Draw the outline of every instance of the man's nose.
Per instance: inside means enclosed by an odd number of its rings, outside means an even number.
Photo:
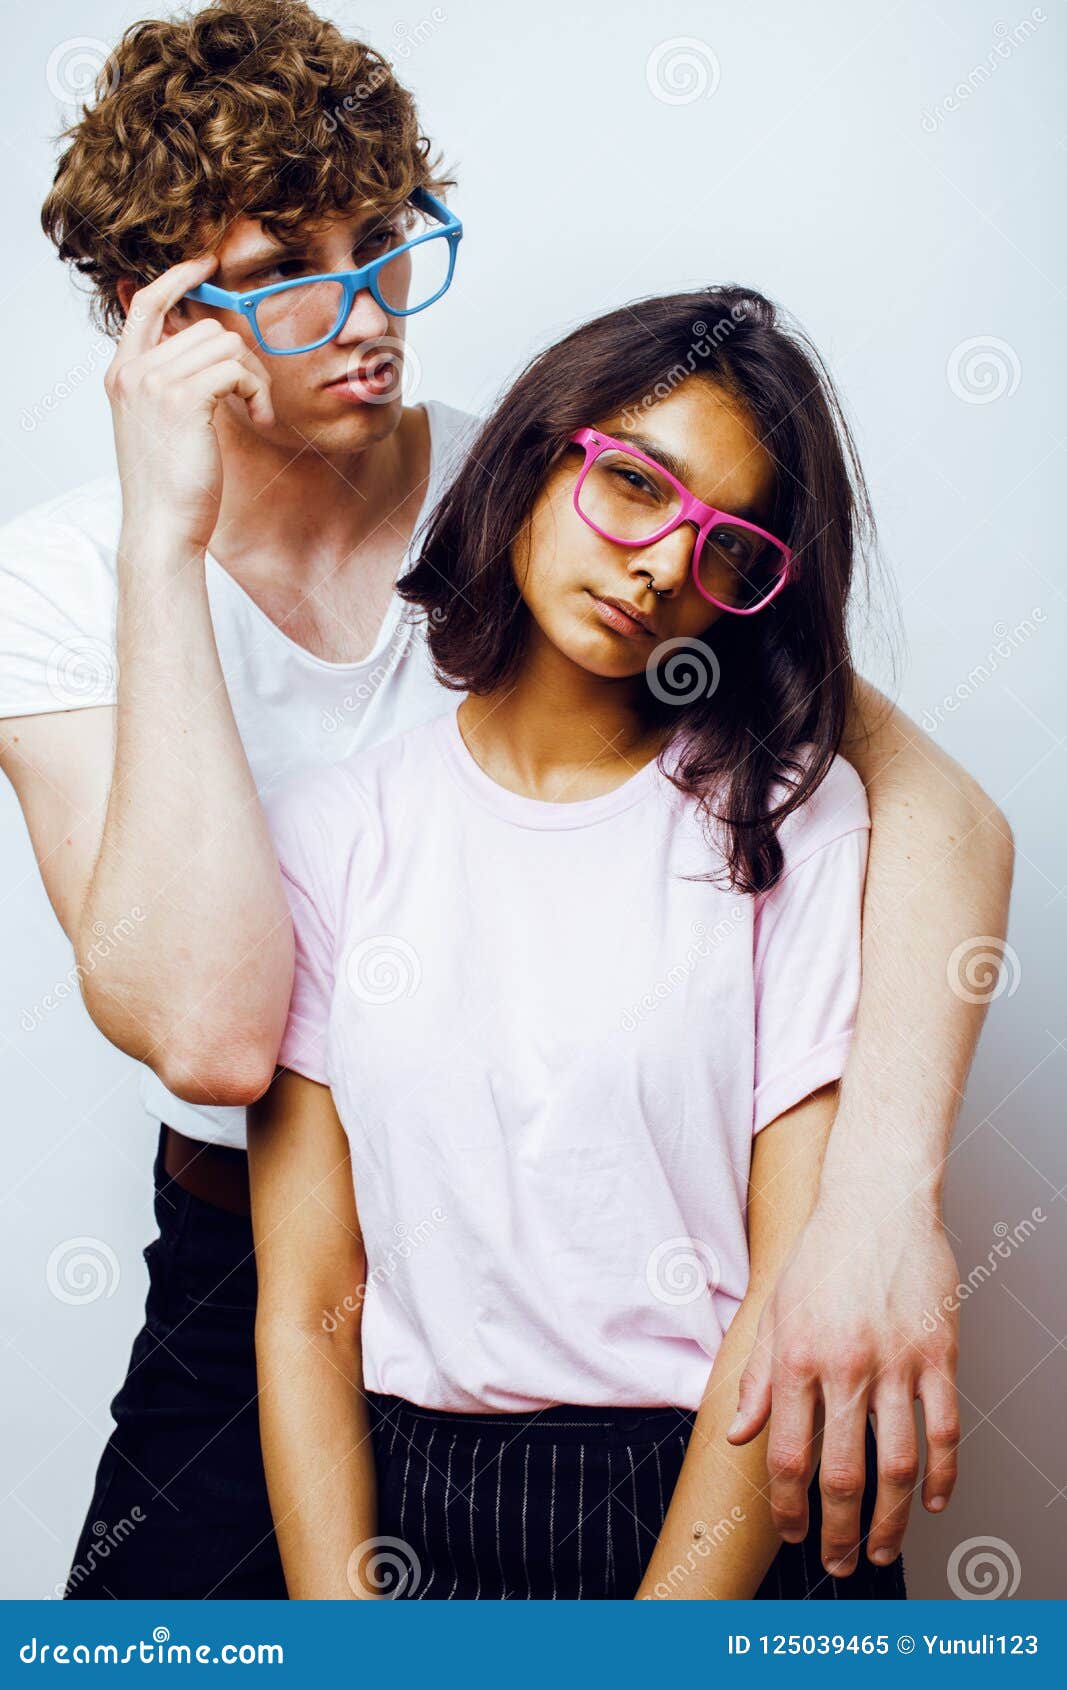
[[[340,345],[351,345],[378,338],[387,333],[390,321],[388,315],[376,301],[369,289],[362,289],[354,298],[350,312],[334,338]]]

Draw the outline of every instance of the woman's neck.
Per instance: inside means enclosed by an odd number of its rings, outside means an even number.
[[[466,697],[459,709],[459,724],[470,753],[489,776],[506,789],[551,802],[572,802],[601,795],[628,780],[659,753],[666,737],[662,728],[650,729],[639,712],[643,678],[615,681],[590,674],[552,648],[529,653],[517,681],[489,695]]]

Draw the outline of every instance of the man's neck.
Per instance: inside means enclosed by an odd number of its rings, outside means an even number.
[[[408,409],[391,432],[356,452],[326,454],[308,442],[293,447],[278,445],[224,421],[219,432],[224,461],[224,497],[210,548],[213,556],[239,579],[249,570],[255,577],[291,578],[340,566],[365,550],[403,553],[422,499],[429,468],[429,430],[425,411]]]

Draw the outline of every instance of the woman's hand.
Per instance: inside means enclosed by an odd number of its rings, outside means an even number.
[[[823,1421],[820,1482],[823,1510],[822,1557],[825,1568],[841,1578],[854,1571],[860,1550],[860,1507],[865,1475],[864,1438],[868,1411],[874,1412],[878,1450],[878,1496],[865,1553],[875,1564],[889,1564],[900,1551],[920,1470],[914,1399],[920,1399],[926,1424],[927,1459],[921,1494],[924,1506],[933,1513],[946,1507],[956,1479],[959,1432],[954,1381],[957,1355],[958,1270],[939,1218],[921,1204],[898,1206],[857,1185],[844,1203],[821,1197],[764,1307],[755,1344],[741,1380],[738,1415],[727,1436],[735,1446],[749,1442],[770,1422],[768,1465],[772,1519],[785,1541],[799,1542],[808,1530],[808,1489],[818,1454],[817,1419]]]

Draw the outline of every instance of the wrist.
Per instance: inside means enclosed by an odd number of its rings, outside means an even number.
[[[137,579],[187,579],[195,583],[203,578],[207,548],[174,535],[162,518],[155,520],[141,518],[134,520],[124,520],[119,535],[117,558],[119,573]]]

